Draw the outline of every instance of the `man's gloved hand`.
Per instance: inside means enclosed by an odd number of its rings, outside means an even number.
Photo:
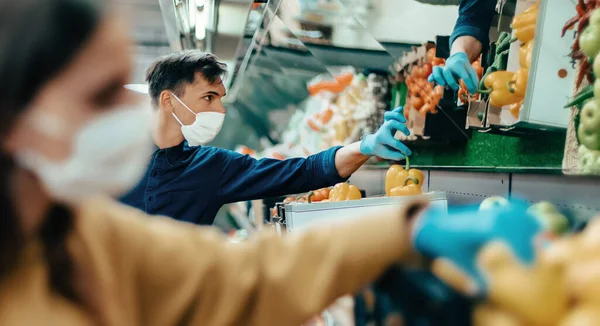
[[[437,66],[433,68],[433,72],[428,79],[429,82],[434,82],[442,86],[449,86],[455,91],[459,90],[459,79],[462,79],[466,86],[468,91],[472,94],[476,93],[479,81],[476,71],[474,70],[466,53],[462,52],[457,52],[447,59],[444,67]]]
[[[384,119],[384,123],[375,134],[369,135],[364,138],[360,144],[360,151],[363,155],[372,156],[377,156],[381,158],[397,161],[404,159],[405,155],[410,156],[412,151],[401,142],[393,137],[398,130],[407,135],[410,135],[410,131],[405,124],[406,120],[402,114],[402,107],[401,107],[386,113]]]
[[[534,243],[536,236],[542,232],[543,228],[538,220],[527,212],[527,204],[520,202],[512,202],[508,205],[496,207],[482,211],[476,206],[453,208],[449,209],[448,214],[431,208],[423,212],[421,216],[416,220],[412,235],[413,244],[417,251],[431,258],[435,259],[433,267],[434,273],[455,287],[459,287],[462,292],[473,295],[486,295],[488,282],[485,275],[477,264],[477,256],[482,248],[491,241],[502,241],[514,254],[519,261],[526,265],[531,264],[535,257]]]
[[[384,117],[384,121],[394,120],[398,120],[402,123],[406,123],[406,120],[403,114],[403,107],[399,107],[395,109],[394,110],[385,112]]]

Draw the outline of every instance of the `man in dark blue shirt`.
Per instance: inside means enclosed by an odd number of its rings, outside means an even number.
[[[135,188],[120,200],[153,215],[164,215],[180,220],[198,224],[211,225],[222,204],[309,191],[344,181],[372,156],[401,161],[411,151],[393,136],[397,130],[409,135],[401,109],[387,112],[383,126],[374,134],[367,136],[363,141],[343,147],[336,147],[305,158],[294,158],[285,160],[265,159],[259,160],[224,149],[203,146],[214,138],[220,130],[225,112],[221,99],[226,95],[222,79],[227,67],[214,56],[197,51],[185,51],[172,54],[157,61],[149,69],[147,75],[150,96],[156,109],[156,124],[153,131],[154,139],[157,146],[145,176]]]
[[[477,59],[480,55],[483,48],[489,46],[489,32],[492,20],[495,14],[496,0],[461,0],[459,6],[459,15],[453,32],[450,38],[451,56],[448,58],[444,67],[435,67],[428,81],[444,86],[448,86],[455,90],[459,90],[459,79],[462,79],[470,93],[475,94],[479,80],[475,70],[471,67],[471,62]]]

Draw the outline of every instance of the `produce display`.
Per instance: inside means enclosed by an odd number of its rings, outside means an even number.
[[[506,32],[501,32],[498,39],[495,45],[495,51],[490,51],[488,54],[488,67],[485,73],[481,78],[479,87],[482,91],[487,89],[484,84],[486,77],[492,73],[498,71],[503,71],[507,69],[507,67],[509,48],[511,43],[510,34]]]
[[[341,182],[332,187],[326,187],[303,194],[295,196],[289,196],[284,199],[283,203],[316,203],[335,202],[351,200],[357,200],[362,198],[361,191],[356,186],[346,182]]]
[[[600,75],[600,9],[595,9],[599,4],[595,1],[580,1],[577,5],[578,15],[567,22],[563,32],[577,24],[578,36],[572,48],[572,59],[579,62],[579,71],[575,87],[580,87],[585,78],[590,84],[581,88],[571,101],[566,104],[565,108],[575,107],[577,111],[575,118],[576,137],[579,145],[578,153],[579,159],[579,173],[600,175],[600,80],[595,77]]]
[[[266,157],[273,157],[273,149],[284,158],[293,157],[304,157],[335,146],[342,146],[358,141],[367,135],[376,131],[383,122],[384,114],[389,108],[390,86],[387,76],[365,70],[365,74],[356,72],[353,67],[329,67],[330,73],[317,76],[307,83],[307,89],[310,96],[297,107],[286,126],[282,131],[279,144],[270,146],[257,154],[257,158]]]
[[[385,185],[386,195],[391,197],[400,196],[410,196],[422,194],[422,188],[424,177],[422,171],[415,169],[411,169],[410,166],[409,159],[407,158],[405,167],[398,165],[392,165],[388,170],[385,177]]]
[[[592,219],[584,230],[578,233],[570,233],[568,219],[554,206],[547,202],[539,202],[529,207],[528,212],[539,220],[546,232],[536,240],[537,246],[537,254],[533,265],[524,265],[504,243],[496,241],[489,242],[477,253],[477,266],[486,277],[487,289],[486,301],[479,300],[473,312],[472,321],[474,326],[485,325],[519,326],[524,325],[600,325],[600,218]],[[459,291],[463,291],[465,282],[461,273],[441,269],[434,264],[433,272]],[[482,201],[480,210],[508,203],[504,198],[494,197]]]
[[[329,194],[329,201],[334,202],[346,201],[351,200],[358,200],[362,198],[362,195],[360,191],[357,187],[346,182],[342,182],[344,183],[339,183],[335,185]]]
[[[478,259],[480,267],[489,274],[491,288],[489,301],[477,308],[474,314],[474,325],[493,325],[500,322],[505,325],[600,325],[600,297],[598,289],[600,282],[600,244],[599,240],[600,220],[593,220],[581,233],[566,236],[552,242],[541,248],[538,258],[534,266],[523,266],[506,247],[499,243],[491,243],[481,251]]]
[[[434,57],[436,50],[434,47],[427,50],[427,55],[419,62],[412,65],[405,78],[405,83],[408,88],[408,92],[404,109],[404,113],[407,120],[410,119],[410,111],[414,110],[418,112],[422,115],[426,115],[427,113],[436,114],[438,105],[443,95],[444,88],[441,86],[437,86],[427,81],[432,72],[433,66],[443,66],[446,60]]]
[[[403,270],[399,289],[392,287],[399,298],[388,293],[389,285],[375,284],[361,291],[356,298],[357,324],[362,325],[383,311],[381,319],[391,323],[445,325],[438,318],[452,310],[440,311],[451,303],[460,302],[474,309],[455,309],[477,326],[600,325],[600,219],[592,220],[581,233],[570,230],[570,220],[555,206],[547,202],[539,202],[529,207],[528,213],[535,217],[544,230],[533,239],[523,239],[535,243],[536,257],[532,265],[523,263],[506,244],[496,241],[488,242],[477,254],[476,266],[485,279],[486,291],[467,304],[456,291],[468,296],[472,280],[466,280],[464,272],[428,261]],[[390,84],[387,78],[378,74],[357,73],[351,69],[344,69],[332,78],[316,78],[307,85],[310,96],[290,122],[283,146],[291,150],[273,152],[284,158],[301,151],[306,155],[336,145],[347,144],[375,131],[382,121],[384,112],[389,109]],[[514,17],[511,24],[512,33],[502,32],[488,54],[471,64],[480,79],[477,93],[470,94],[461,80],[458,95],[459,102],[487,101],[491,106],[508,110],[515,119],[519,118],[526,94],[531,66],[540,1]],[[583,173],[600,175],[600,79],[600,33],[600,0],[577,0],[577,15],[564,26],[563,33],[577,24],[578,33],[570,55],[580,64],[576,84],[583,87],[565,106],[578,108],[576,127],[579,146],[579,167]],[[391,76],[406,89],[404,111],[408,122],[437,114],[440,101],[444,95],[444,88],[427,82],[433,67],[445,65],[445,60],[436,57],[436,48],[428,44],[416,51],[418,58],[395,71],[403,77]],[[389,167],[385,176],[385,194],[389,197],[422,195],[424,179],[423,171],[412,168],[407,157],[405,166],[394,164]],[[354,185],[344,182],[334,186],[315,190],[299,196],[290,196],[284,201],[312,204],[362,199],[361,191]],[[481,202],[480,212],[510,203],[503,197],[490,197]],[[519,68],[508,71],[508,54],[518,56]],[[257,155],[252,149],[241,147],[239,152],[249,155]],[[325,323],[320,316],[311,322],[316,325]],[[510,52],[511,44],[519,44],[518,52]],[[402,303],[400,309],[393,304]]]
[[[493,62],[486,71],[485,75],[481,79],[479,93],[485,94],[489,95],[488,99],[490,104],[495,107],[501,107],[510,106],[509,111],[514,118],[518,118],[526,93],[532,54],[535,33],[539,7],[539,1],[513,18],[511,26],[513,30],[514,38],[511,39],[510,34],[504,32],[500,33],[498,40],[495,45],[495,51],[491,52],[494,56]],[[520,68],[515,72],[506,71],[510,44],[517,41],[520,42],[519,57]],[[492,61],[490,56],[488,60]]]
[[[576,87],[579,87],[586,77],[590,83],[594,81],[591,72],[591,66],[588,58],[594,58],[594,52],[598,51],[597,26],[600,23],[598,14],[593,14],[595,8],[599,6],[598,0],[578,0],[576,7],[577,15],[566,22],[562,30],[562,36],[564,37],[567,31],[577,25],[577,37],[574,42],[571,49],[571,57],[574,62],[579,62],[579,68],[576,80]],[[587,28],[590,24],[593,26],[589,29]]]

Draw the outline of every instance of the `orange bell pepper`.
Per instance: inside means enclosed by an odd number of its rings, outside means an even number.
[[[345,182],[336,184],[329,194],[329,201],[334,202],[344,201],[351,200],[358,200],[362,198],[362,194],[361,194],[359,189],[355,186]]]
[[[331,189],[327,187],[318,190],[312,191],[308,193],[308,203],[318,202],[322,202],[324,200],[329,198],[330,190]]]
[[[392,190],[399,188],[409,185],[416,185],[420,189],[422,186],[424,178],[422,171],[415,169],[410,169],[410,162],[408,156],[406,159],[406,164],[405,168],[400,165],[392,165],[388,170],[386,174],[385,181],[386,196],[392,196]]]

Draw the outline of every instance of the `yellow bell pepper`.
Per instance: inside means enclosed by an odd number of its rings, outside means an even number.
[[[536,3],[531,7],[526,10],[520,14],[515,16],[512,22],[511,27],[513,28],[515,36],[521,43],[525,44],[533,39],[535,35],[536,25],[539,5]]]
[[[490,94],[490,104],[495,107],[501,107],[519,102],[522,98],[510,92],[508,86],[514,76],[514,72],[502,71],[497,71],[490,74],[485,78],[484,83],[486,90],[479,90],[480,93],[485,94]]]
[[[517,71],[514,75],[511,81],[509,81],[507,86],[510,93],[512,93],[520,98],[524,98],[525,96],[527,85],[529,69],[523,68]]]
[[[391,196],[391,190],[395,188],[402,187],[409,184],[416,184],[421,188],[423,183],[424,177],[423,173],[419,170],[415,169],[410,169],[410,162],[408,156],[406,159],[406,168],[399,165],[392,165],[388,170],[386,174],[385,181],[386,196]],[[405,180],[407,182],[405,185]]]
[[[336,184],[329,194],[329,201],[333,202],[337,202],[351,200],[358,200],[362,198],[362,195],[359,189],[355,186],[345,182]]]
[[[394,197],[399,196],[410,196],[421,195],[422,191],[421,187],[422,185],[416,177],[407,177],[402,186],[396,187],[390,190],[390,196]]]
[[[520,67],[523,68],[529,68],[531,63],[532,52],[533,48],[533,41],[530,41],[520,47],[519,54],[519,59]]]

